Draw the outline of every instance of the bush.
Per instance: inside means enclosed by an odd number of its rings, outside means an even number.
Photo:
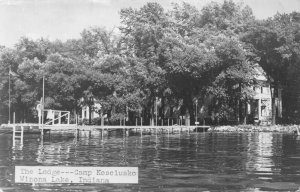
[[[101,117],[98,117],[96,118],[91,119],[91,124],[89,124],[89,119],[84,119],[81,121],[80,119],[78,124],[81,125],[101,125]]]

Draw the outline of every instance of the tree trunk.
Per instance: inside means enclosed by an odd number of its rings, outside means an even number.
[[[244,125],[247,124],[247,119],[248,109],[248,105],[246,100],[244,104],[245,106],[244,110],[243,123]]]
[[[165,99],[162,95],[162,97],[161,100],[162,98],[160,110],[158,111],[160,111],[160,115],[162,120],[165,118],[164,115],[164,109],[165,103]]]
[[[239,102],[239,120],[241,120],[237,123],[242,124],[244,120],[243,115],[243,109],[242,111],[243,107],[243,103],[240,99]]]
[[[239,125],[240,121],[240,100],[238,97],[236,100],[236,107],[235,105],[236,111],[236,121]]]
[[[194,113],[195,109],[194,111],[193,106],[192,106],[188,108],[190,116],[190,125],[194,125],[195,123],[195,117]]]
[[[272,117],[271,124],[274,125],[276,124],[276,110],[275,101],[275,97],[272,97]]]
[[[272,86],[270,86],[271,98],[272,102],[271,100],[272,114],[271,124],[274,125],[276,124],[276,113],[275,98],[275,92],[277,88],[277,84],[275,82],[272,89]]]
[[[79,123],[77,122],[77,110],[76,107],[72,110],[73,112],[74,119],[73,119],[74,122],[71,121],[71,119],[72,119],[71,116],[70,116],[70,122],[72,122],[72,123]],[[71,114],[70,115],[71,115]]]
[[[241,89],[242,91],[241,83],[239,83],[239,94],[240,94],[238,98],[238,124],[241,124],[243,119],[243,109],[242,111],[243,104],[241,100],[241,91],[242,93]]]
[[[194,110],[192,97],[189,95],[187,95],[184,99],[184,104],[186,107],[189,113],[190,117],[190,125],[194,125],[195,121],[195,119]]]

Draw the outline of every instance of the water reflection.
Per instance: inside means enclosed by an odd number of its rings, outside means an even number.
[[[274,145],[278,146],[282,145],[282,137],[279,136],[271,133],[261,133],[257,134],[249,134],[248,136],[250,143],[249,141],[248,148],[248,159],[246,165],[246,167],[247,171],[252,172],[256,174],[261,175],[259,178],[268,180],[273,178],[267,175],[271,175],[280,174],[281,169],[279,165],[281,164],[280,160],[281,159],[276,157],[282,157],[282,151]]]
[[[81,131],[77,133],[53,133],[48,137],[41,138],[37,135],[25,135],[23,149],[12,148],[11,136],[0,137],[0,188],[4,186],[19,190],[45,190],[63,190],[70,189],[78,191],[121,191],[192,191],[215,190],[219,191],[230,190],[242,191],[265,190],[297,190],[300,185],[300,151],[299,140],[289,135],[266,133],[200,133],[162,134],[143,135],[122,131],[107,131],[103,132],[99,131]],[[36,186],[28,185],[18,185],[13,182],[14,165],[83,166],[128,166],[139,167],[139,185],[90,185],[86,186],[78,185],[40,185]]]
[[[37,162],[44,165],[52,165],[61,164],[64,160],[69,158],[71,153],[71,149],[73,146],[75,141],[65,140],[62,142],[53,142],[45,141],[45,145],[44,142],[44,140],[41,140],[39,145],[38,147],[36,161]]]

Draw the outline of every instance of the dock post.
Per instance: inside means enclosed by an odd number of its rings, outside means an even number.
[[[143,127],[140,128],[141,136],[142,138],[142,131],[143,133],[142,128]]]
[[[68,112],[68,126],[70,123],[70,112]]]
[[[42,125],[41,134],[43,138],[44,135],[44,125]]]
[[[24,131],[24,126],[21,126],[21,145],[23,145],[23,141]]]
[[[39,114],[38,119],[38,124],[40,127],[41,121],[41,115],[39,111],[39,113],[38,116]]]
[[[61,124],[61,110],[59,113],[59,118],[58,121],[59,119],[59,124]],[[53,123],[54,123],[54,122],[53,121]]]
[[[15,132],[16,126],[14,124],[13,129],[13,148],[15,145]]]
[[[169,125],[169,117],[168,119],[168,127]]]
[[[43,136],[41,134],[41,143],[43,147]]]
[[[75,130],[75,138],[77,141],[79,134],[78,128],[77,127]]]
[[[75,129],[74,134],[76,141],[77,139],[77,129]]]
[[[104,127],[102,127],[101,134],[103,140],[104,132]]]

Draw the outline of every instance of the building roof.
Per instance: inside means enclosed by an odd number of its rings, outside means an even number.
[[[254,69],[256,73],[255,79],[261,81],[269,81],[269,80],[273,81],[274,80],[270,77],[272,79],[268,79],[267,75],[263,68],[258,64],[255,64],[254,67]]]

